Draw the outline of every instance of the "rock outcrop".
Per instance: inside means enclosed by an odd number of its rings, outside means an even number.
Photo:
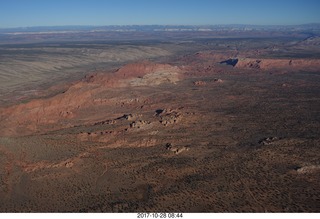
[[[301,59],[260,59],[246,58],[242,58],[244,59],[239,59],[238,63],[234,66],[237,68],[246,68],[253,69],[270,70],[275,69],[290,70],[294,69],[295,70],[314,70],[319,69],[320,61],[319,59],[307,59],[309,60]]]
[[[26,135],[34,133],[71,127],[76,124],[80,122],[70,121],[78,119],[78,111],[94,106],[96,103],[94,97],[100,93],[110,91],[110,88],[115,88],[131,86],[143,86],[158,85],[162,83],[175,83],[179,80],[180,68],[165,64],[159,64],[145,61],[143,62],[129,64],[113,72],[97,72],[89,74],[83,79],[75,83],[64,92],[49,98],[33,100],[27,103],[22,104],[0,109],[0,121],[1,136],[9,136]]]

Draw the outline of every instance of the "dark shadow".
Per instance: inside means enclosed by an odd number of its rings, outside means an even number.
[[[164,110],[162,109],[158,109],[155,111],[157,115],[161,114]]]
[[[235,67],[238,62],[238,59],[229,59],[221,62],[220,63],[220,64],[231,65],[234,67],[234,65]]]

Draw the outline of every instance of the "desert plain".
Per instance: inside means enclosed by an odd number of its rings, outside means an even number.
[[[320,212],[320,37],[300,34],[275,36],[215,36],[210,32],[197,37],[197,33],[183,34],[179,33],[164,36],[152,35],[144,38],[139,35],[132,40],[129,35],[114,41],[113,35],[105,40],[58,40],[46,39],[15,43],[9,42],[0,44],[0,212]]]

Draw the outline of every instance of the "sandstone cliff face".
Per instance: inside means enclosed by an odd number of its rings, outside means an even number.
[[[169,82],[174,83],[178,81],[181,70],[177,67],[166,64],[159,64],[146,61],[141,62],[128,64],[112,73],[96,73],[88,75],[84,78],[83,82],[87,82],[93,84],[98,84],[109,87],[114,87],[137,86],[154,85],[158,85],[165,82]]]
[[[245,68],[258,69],[267,70],[274,69],[295,70],[315,70],[319,69],[320,61],[320,60],[316,59],[304,60],[306,59],[259,59],[247,58],[243,58],[238,60],[238,62],[236,66],[238,68]]]
[[[33,100],[27,103],[0,109],[0,136],[18,136],[36,133],[44,133],[47,131],[61,129],[83,124],[83,117],[88,118],[92,118],[92,113],[97,105],[108,105],[117,104],[119,97],[111,99],[99,94],[108,92],[112,92],[112,89],[127,89],[128,87],[151,86],[156,86],[165,83],[175,84],[183,78],[211,74],[219,74],[220,70],[219,63],[224,58],[219,55],[207,54],[198,53],[187,59],[186,64],[182,67],[178,67],[166,64],[159,64],[146,61],[128,64],[123,67],[112,72],[95,72],[86,76],[86,77],[70,86],[66,91],[55,96],[49,98]],[[320,60],[314,59],[309,60],[301,59],[264,59],[242,58],[238,60],[234,69],[253,69],[259,71],[286,72],[303,70],[308,71],[319,71]],[[194,57],[200,64],[195,65],[191,62]],[[199,83],[195,85],[205,85]]]
[[[179,79],[180,70],[176,67],[169,65],[159,64],[148,62],[141,62],[127,65],[113,72],[99,72],[88,75],[82,80],[73,85],[66,91],[53,97],[46,99],[33,100],[27,103],[9,107],[10,108],[0,109],[0,122],[1,136],[11,136],[27,135],[36,132],[41,132],[63,128],[71,127],[74,123],[73,119],[77,119],[77,112],[95,105],[96,103],[94,96],[97,96],[99,93],[107,91],[111,88],[117,88],[127,86],[139,86],[158,85],[165,82],[176,83]]]
[[[115,78],[122,80],[120,86],[126,86],[128,85],[135,86],[158,85],[167,82],[172,83],[176,83],[180,79],[179,75],[181,72],[179,68],[166,64],[158,64],[147,62],[143,62],[141,63],[137,63],[129,64],[118,70],[115,74]]]

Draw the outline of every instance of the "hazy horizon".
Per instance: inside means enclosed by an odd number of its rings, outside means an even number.
[[[238,24],[249,25],[298,25],[314,23],[320,23],[320,15],[318,12],[320,8],[320,2],[316,0],[308,0],[276,1],[274,0],[259,2],[251,0],[235,1],[198,0],[172,1],[167,0],[157,1],[136,0],[136,1],[125,0],[117,1],[88,0],[50,1],[31,0],[27,1],[19,0],[3,1],[0,10],[1,28],[66,26],[91,26],[132,25],[195,25],[199,26],[206,25],[234,25]]]
[[[260,27],[268,26],[273,27],[271,26],[277,27],[286,26],[290,27],[291,26],[297,26],[316,25],[320,25],[320,21],[319,23],[312,23],[292,24],[270,24],[272,25],[266,24],[249,24],[241,23],[235,24],[237,23],[231,24],[233,23],[227,24],[200,24],[196,25],[188,24],[122,24],[116,25],[118,24],[98,25],[83,25],[79,24],[59,25],[51,25],[31,26],[26,26],[6,27],[0,27],[0,29],[14,29],[33,28],[53,28],[58,27],[56,28],[63,27],[109,27],[113,27],[140,26],[166,26],[170,27],[170,26],[174,27],[178,26],[193,27],[206,27],[223,26],[221,27],[228,26],[262,26]]]

